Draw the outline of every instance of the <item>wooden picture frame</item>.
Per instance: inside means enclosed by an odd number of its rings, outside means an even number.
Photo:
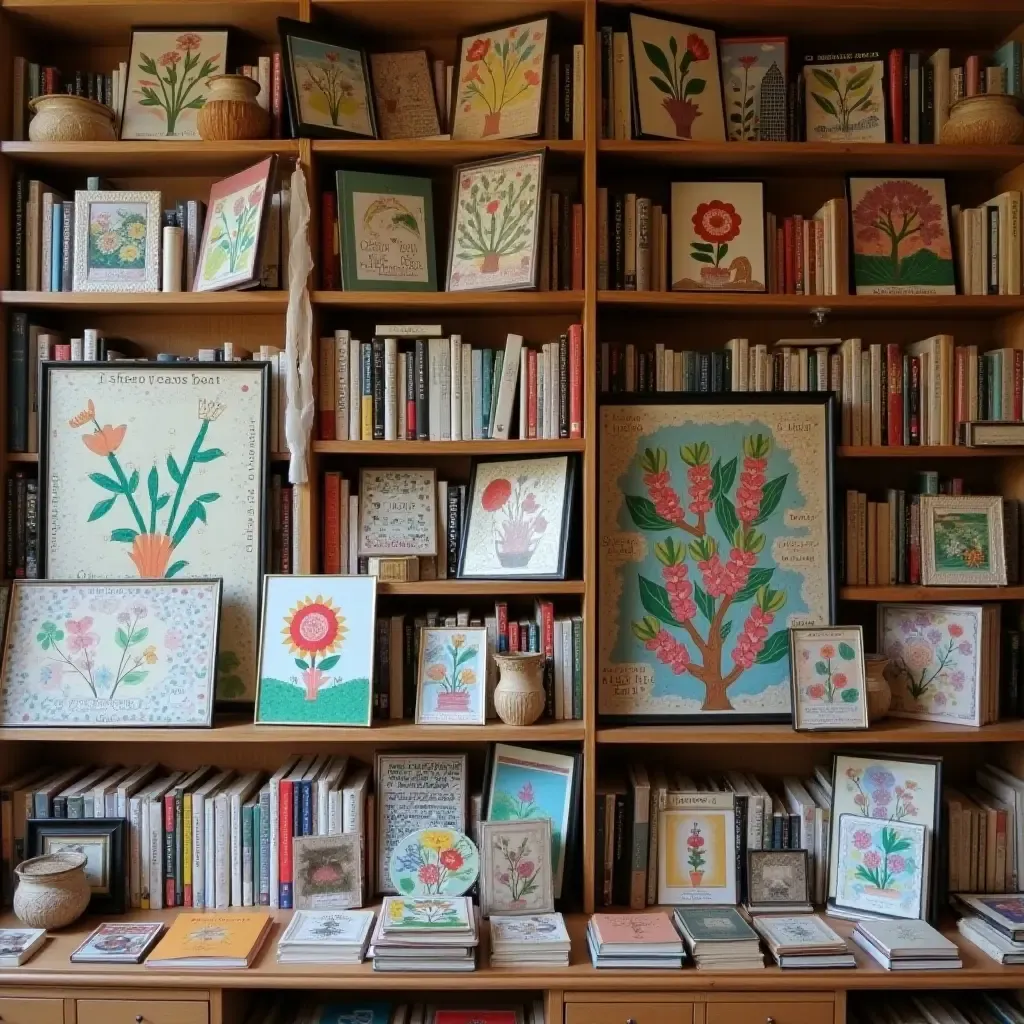
[[[125,913],[128,885],[127,860],[128,821],[124,818],[68,819],[45,818],[29,818],[27,822],[26,847],[32,857],[73,849],[88,857],[85,869],[92,893],[89,905],[89,913],[120,914]]]
[[[863,627],[859,626],[791,627],[789,631],[790,678],[793,710],[793,728],[797,731],[812,731],[869,728]]]
[[[77,190],[74,195],[73,292],[133,293],[160,292],[161,217],[161,192],[155,191],[108,190]]]
[[[922,495],[920,501],[921,539],[921,584],[927,586],[1006,586],[1007,577],[1002,497],[969,495]]]
[[[441,134],[441,125],[429,55],[425,49],[369,53],[369,62],[379,137],[385,140],[430,138]]]

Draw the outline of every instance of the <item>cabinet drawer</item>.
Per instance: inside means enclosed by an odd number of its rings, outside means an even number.
[[[642,1002],[638,1000],[613,1003],[570,1003],[565,1006],[565,1024],[630,1024],[693,1024],[693,1004],[685,1002]]]
[[[833,1024],[834,1006],[833,1001],[790,1001],[770,999],[765,1000],[725,1002],[709,1002],[706,1008],[706,1024]]]
[[[5,1024],[63,1024],[63,999],[14,998],[0,998],[0,1020]]]
[[[207,1002],[197,1001],[129,999],[104,1000],[100,999],[79,999],[77,1003],[77,1024],[208,1024],[209,1007]]]

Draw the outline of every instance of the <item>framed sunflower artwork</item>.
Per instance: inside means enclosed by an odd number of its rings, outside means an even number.
[[[376,584],[375,576],[311,576],[267,575],[264,582],[263,607],[255,723],[260,724],[371,726]]]

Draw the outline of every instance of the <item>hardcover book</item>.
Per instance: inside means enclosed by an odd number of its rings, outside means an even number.
[[[247,968],[253,962],[272,926],[270,913],[261,912],[217,913],[181,914],[174,920],[167,933],[147,960],[146,966],[160,968]]]
[[[158,939],[165,926],[160,922],[120,923],[107,922],[97,927],[71,955],[70,960],[74,963],[139,963]]]

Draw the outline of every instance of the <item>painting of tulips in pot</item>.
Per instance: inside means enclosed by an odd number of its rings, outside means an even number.
[[[485,692],[487,665],[487,644],[485,628],[455,628],[425,627],[420,630],[419,661],[416,718],[417,724],[460,724],[481,725],[485,723]]]
[[[376,580],[374,576],[315,576],[267,575],[264,584],[256,722],[262,724],[371,725]]]
[[[103,579],[126,578],[175,579],[222,577],[224,581],[218,697],[252,700],[255,690],[256,643],[264,545],[263,477],[266,457],[266,368],[245,364],[218,364],[214,367],[165,369],[160,364],[123,362],[115,365],[51,364],[43,368],[40,472],[44,571],[49,578]]]
[[[726,807],[704,809],[688,806],[663,810],[659,814],[659,832],[664,838],[664,848],[659,850],[658,879],[658,903],[683,904],[693,903],[724,904],[736,902],[735,835],[734,810]]]
[[[788,627],[829,623],[834,600],[829,518],[831,400],[822,395],[768,403],[724,394],[711,403],[620,399],[601,408],[599,503],[599,711],[614,718],[706,722],[733,720],[791,721]]]

